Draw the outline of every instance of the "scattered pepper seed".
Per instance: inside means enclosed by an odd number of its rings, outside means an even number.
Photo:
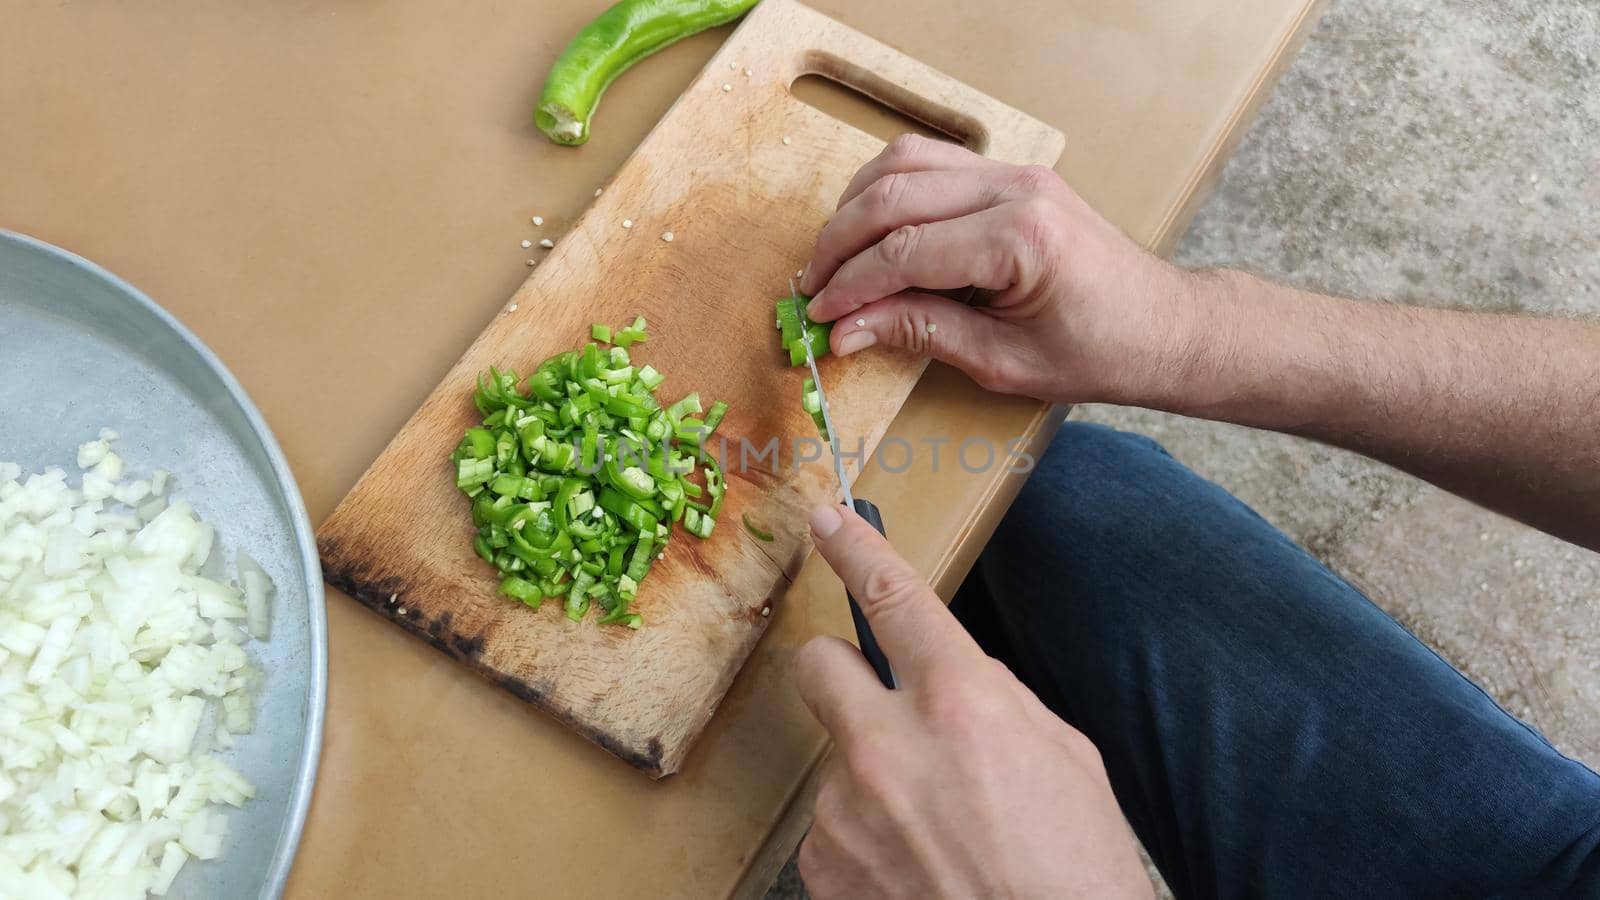
[[[631,229],[633,226],[633,221],[630,219],[624,219],[621,226],[625,229]]]
[[[666,231],[661,235],[661,239],[665,242],[669,243],[674,240],[674,234],[670,231]]]
[[[743,71],[744,76],[748,78],[754,74],[750,68],[744,68]]]
[[[789,136],[785,135],[782,139],[782,143],[785,145],[790,145],[792,142]]]
[[[397,599],[397,593],[391,593],[388,599],[391,604],[395,603]]]
[[[937,323],[929,322],[926,329],[929,334],[935,333],[937,330]]]
[[[541,240],[539,243],[542,248],[549,249],[554,247],[554,243],[552,239],[547,238]]]
[[[761,611],[762,617],[770,617],[771,611],[771,607],[763,607]]]
[[[527,266],[532,267],[536,265],[536,260],[531,258],[526,261]]]
[[[603,191],[603,187],[597,187],[593,194],[594,197],[598,197],[602,195]]]
[[[731,83],[724,83],[722,86],[722,92],[732,92],[732,87]]]
[[[510,312],[514,312],[519,308],[519,304],[515,303],[509,304],[508,311]]]
[[[407,612],[406,608],[402,607],[397,610],[398,615],[405,616]]]
[[[544,220],[542,216],[536,215],[531,218],[532,224],[536,226],[541,226],[544,224]]]
[[[795,276],[797,279],[803,277],[804,269],[796,271]]]
[[[532,241],[525,239],[521,241],[521,245],[524,249],[532,247]]]
[[[737,63],[729,61],[728,68],[731,70],[737,69]]]
[[[857,318],[854,323],[858,326],[865,326],[866,323],[864,318]]]

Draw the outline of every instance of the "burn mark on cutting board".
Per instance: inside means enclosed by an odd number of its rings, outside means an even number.
[[[405,598],[413,589],[403,578],[392,576],[373,578],[356,566],[342,562],[337,542],[322,540],[319,545],[326,581],[370,609],[410,631],[453,658],[470,661],[480,658],[487,643],[487,633],[463,634],[454,630],[455,614],[448,609],[430,620],[425,610],[413,605],[408,607]]]
[[[464,659],[472,669],[492,683],[510,692],[517,697],[549,714],[580,736],[653,778],[658,779],[670,774],[663,771],[664,748],[659,737],[650,737],[643,748],[625,743],[614,736],[580,720],[570,709],[551,702],[549,698],[552,685],[544,681],[537,682],[488,668],[475,657]]]
[[[584,737],[630,765],[642,770],[654,778],[659,778],[666,774],[662,770],[663,747],[658,737],[653,737],[649,739],[643,751],[623,744],[610,735],[602,732],[569,716],[560,716],[563,722]]]
[[[403,598],[413,589],[405,579],[395,576],[376,577],[345,561],[340,545],[330,539],[318,539],[318,546],[325,581],[380,614],[390,618],[404,619],[398,615],[399,609],[405,608]]]
[[[422,609],[405,606],[404,596],[413,589],[405,579],[394,576],[376,577],[341,558],[339,543],[325,538],[318,543],[326,582],[390,621],[394,622],[446,655],[462,662],[479,676],[557,719],[567,728],[654,779],[659,779],[670,773],[663,771],[664,746],[659,736],[650,737],[642,747],[624,742],[615,736],[580,720],[570,708],[551,700],[554,684],[544,679],[535,680],[494,669],[486,663],[482,654],[487,643],[487,632],[471,636],[454,633],[455,614],[448,610],[430,620]],[[389,603],[389,596],[397,595],[397,602]],[[405,616],[397,614],[402,607],[408,610]]]
[[[443,640],[445,635],[450,632],[454,619],[454,612],[447,610],[428,623],[427,628],[429,635],[437,640]]]
[[[541,706],[546,692],[526,679],[506,673],[500,673],[492,680],[521,700]]]
[[[484,635],[481,633],[471,636],[457,634],[450,634],[447,639],[450,654],[462,659],[474,659],[481,656],[485,643]]]
[[[664,748],[658,737],[651,737],[642,749],[625,743],[613,736],[581,721],[568,710],[547,702],[550,685],[491,670],[474,665],[474,669],[493,683],[507,690],[519,698],[547,712],[569,729],[630,765],[642,770],[653,778],[662,778],[666,773],[661,770]]]

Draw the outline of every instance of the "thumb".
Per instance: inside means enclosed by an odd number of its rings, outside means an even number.
[[[852,510],[831,503],[814,510],[809,521],[815,546],[858,602],[886,656],[903,682],[911,679],[937,661],[983,654],[980,649],[913,566],[901,557],[876,530]]]
[[[977,382],[984,385],[998,381],[1000,367],[1012,355],[1008,349],[1007,324],[980,310],[946,297],[915,291],[905,291],[868,304],[835,321],[829,346],[836,355],[845,356],[876,345],[900,348],[947,363],[963,370]]]

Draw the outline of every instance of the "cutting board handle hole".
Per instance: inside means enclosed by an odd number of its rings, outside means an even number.
[[[988,139],[986,128],[970,116],[947,107],[866,68],[824,51],[812,50],[803,57],[799,75],[789,86],[791,94],[808,105],[886,142],[899,135],[908,132],[963,145],[979,153],[985,152]]]

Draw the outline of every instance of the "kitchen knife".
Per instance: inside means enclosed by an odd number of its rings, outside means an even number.
[[[795,304],[798,313],[807,362],[811,372],[830,446],[835,474],[839,481],[845,503],[882,535],[886,535],[880,512],[869,500],[853,497],[843,466],[838,434],[831,417],[830,410],[808,333],[809,321],[803,302]],[[884,686],[893,689],[897,687],[896,678],[888,660],[877,641],[867,620],[857,601],[847,588],[847,598],[860,649]],[[798,297],[792,280],[789,285],[791,296]]]

